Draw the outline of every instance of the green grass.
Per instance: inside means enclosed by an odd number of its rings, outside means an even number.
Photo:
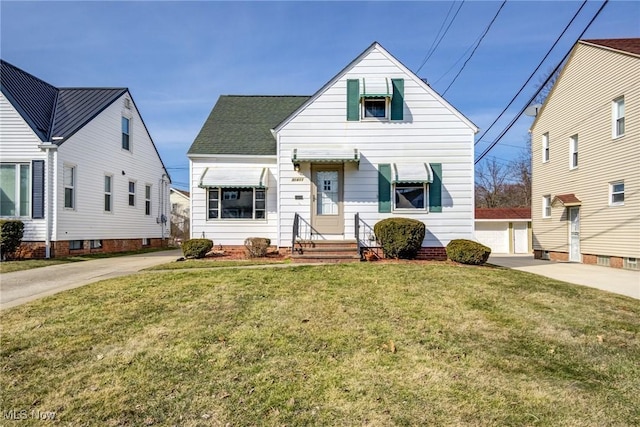
[[[282,268],[201,270],[143,274],[101,282],[1,312],[2,333],[0,383],[3,407],[55,413],[61,425],[268,425],[440,425],[587,426],[640,424],[640,301],[517,271],[484,267],[462,267],[441,263],[356,264]],[[41,421],[27,420],[23,425],[41,425]]]
[[[62,258],[40,259],[30,259],[11,261],[6,261],[0,262],[0,273],[6,273],[44,267],[66,263],[86,261],[94,259],[107,258],[139,254],[168,250],[167,248],[151,248],[147,249],[112,253],[97,253],[72,256]]]
[[[256,258],[243,260],[225,260],[205,258],[206,259],[191,259],[183,261],[176,261],[155,266],[145,269],[145,271],[172,270],[207,268],[237,267],[246,266],[280,264],[290,264],[290,259],[285,260],[283,259]]]

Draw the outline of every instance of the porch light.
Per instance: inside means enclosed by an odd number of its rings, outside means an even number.
[[[300,164],[298,163],[294,163],[294,170],[297,172],[301,171],[300,170]]]

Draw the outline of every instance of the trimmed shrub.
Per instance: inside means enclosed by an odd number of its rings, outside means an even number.
[[[388,218],[375,224],[374,230],[377,240],[381,243],[385,256],[389,258],[412,259],[416,257],[424,239],[425,233],[425,224],[417,220],[406,218]]]
[[[213,241],[206,239],[189,239],[191,240],[184,241],[181,246],[183,251],[184,258],[204,258],[207,253],[212,249],[213,245]]]
[[[24,223],[19,220],[0,220],[0,259],[5,260],[7,257],[11,257],[19,247],[22,240],[24,228]]]
[[[255,237],[251,237],[244,240],[245,252],[246,256],[250,258],[262,257],[266,257],[268,249],[271,243],[270,239],[266,238]]]
[[[484,264],[487,260],[491,252],[490,248],[477,242],[464,239],[458,239],[450,241],[446,248],[447,257],[451,260],[462,264],[479,265]]]

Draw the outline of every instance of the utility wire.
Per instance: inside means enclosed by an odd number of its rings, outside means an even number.
[[[474,145],[477,145],[488,132],[497,122],[505,113],[507,110],[521,93],[543,64],[552,51],[569,28],[577,17],[586,4],[588,0],[584,0],[580,7],[569,22],[545,55],[540,62],[536,68],[521,87],[508,104],[486,130],[482,134],[476,141]]]
[[[432,44],[432,46],[428,52],[420,66],[416,71],[416,75],[420,71],[438,47],[440,43],[443,39],[447,33],[452,24],[455,20],[457,16],[465,1],[463,0],[460,4],[453,17],[442,35],[436,45],[436,41],[441,30],[445,23],[453,7],[454,3],[452,3],[447,16],[443,22],[436,38]]]
[[[497,144],[511,128],[523,113],[524,111],[546,85],[561,66],[567,58],[573,49],[573,46],[572,46],[545,81],[533,95],[531,98],[511,121],[509,124],[500,134],[482,153],[475,161],[474,164],[476,164],[482,160]],[[610,0],[605,0],[596,13],[581,33],[577,38],[573,45],[580,40]]]
[[[506,4],[507,0],[504,0],[500,7],[491,21],[485,30],[480,39],[473,50],[471,54],[464,63],[462,67],[456,75],[453,80],[445,90],[442,94],[443,97],[449,89],[453,84],[464,69],[469,61],[472,57],[486,35],[497,18],[500,12]]]

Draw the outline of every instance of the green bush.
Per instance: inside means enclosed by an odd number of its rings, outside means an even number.
[[[268,249],[271,243],[270,239],[266,238],[254,237],[250,237],[252,238],[247,238],[244,242],[246,256],[250,258],[262,257],[266,257]]]
[[[457,239],[451,241],[446,247],[447,257],[451,260],[463,264],[480,265],[486,262],[491,252],[490,248],[474,241],[462,239]]]
[[[213,246],[213,242],[208,239],[190,239],[182,243],[183,254],[185,258],[204,258],[207,253],[211,250]]]
[[[381,243],[385,256],[389,258],[414,259],[421,247],[425,234],[425,226],[423,222],[417,220],[406,218],[388,218],[375,224],[374,231],[377,240]]]
[[[24,223],[19,220],[0,220],[0,259],[4,260],[12,255],[17,250],[21,243],[24,229]]]

